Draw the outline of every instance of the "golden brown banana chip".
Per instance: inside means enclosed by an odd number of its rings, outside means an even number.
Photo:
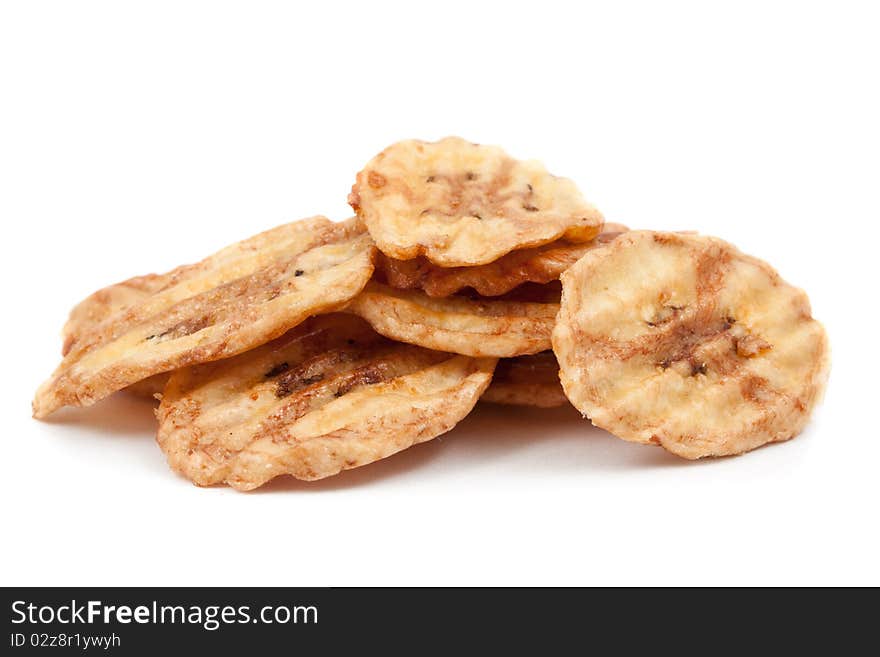
[[[401,290],[373,281],[344,309],[365,318],[374,329],[386,337],[432,349],[477,357],[509,357],[540,352],[550,348],[550,337],[558,307],[558,298],[553,302],[471,298],[453,296],[440,299],[429,297],[421,290]]]
[[[52,377],[38,389],[34,404],[34,417],[43,417],[64,405],[89,405],[115,391],[153,375],[187,365],[228,357],[269,341],[311,315],[339,308],[360,291],[372,273],[373,243],[358,220],[334,224],[322,216],[282,226],[228,248],[201,262],[171,271],[164,286],[149,297],[105,319],[77,339]]]
[[[138,276],[97,291],[85,299],[72,309],[65,325],[62,330],[62,356],[68,354],[79,339],[109,317],[124,309],[142,301],[162,288],[167,282],[167,275],[150,274],[145,276]]]
[[[567,405],[568,401],[560,384],[558,373],[559,369],[557,361],[552,351],[547,351],[536,354],[498,360],[491,384],[481,397],[481,401],[501,404],[549,408]]]
[[[563,297],[552,345],[559,360],[561,382],[570,401],[595,424],[628,441],[657,444],[685,458],[738,454],[771,442],[787,440],[801,432],[824,387],[829,367],[829,347],[824,328],[812,318],[807,294],[785,283],[767,263],[746,255],[721,239],[687,234],[637,231],[622,235],[605,248],[591,252],[562,275]]]
[[[620,224],[605,224],[602,233],[588,243],[575,244],[561,239],[541,246],[513,251],[488,264],[469,267],[456,267],[446,268],[435,265],[423,256],[408,260],[399,260],[380,254],[376,265],[389,285],[401,289],[421,288],[431,297],[446,297],[468,287],[483,296],[500,296],[526,282],[544,284],[558,279],[561,274],[590,250],[605,244],[629,229]]]
[[[603,219],[597,209],[585,201],[573,181],[553,176],[537,161],[516,161],[498,147],[473,144],[455,136],[434,143],[412,140],[397,142],[372,159],[358,175],[348,202],[362,218],[380,250],[392,258],[406,260],[424,254],[430,262],[446,267],[478,265],[492,262],[512,250],[538,246],[563,237],[574,242],[590,241],[599,233]]]
[[[477,359],[438,352],[387,340],[374,332],[365,321],[351,315],[334,314],[312,318],[273,342],[230,359],[177,370],[171,376],[157,413],[159,424],[158,441],[173,469],[200,485],[225,483],[240,490],[251,490],[284,473],[307,481],[324,478],[383,458],[448,431],[470,411],[490,381],[496,359]]]
[[[133,278],[97,291],[78,304],[72,311],[62,331],[63,346],[61,355],[66,355],[80,338],[109,317],[144,300],[159,290],[167,283],[169,275],[150,274]],[[167,373],[161,373],[136,382],[128,386],[123,390],[139,397],[152,399],[163,390],[168,378]]]

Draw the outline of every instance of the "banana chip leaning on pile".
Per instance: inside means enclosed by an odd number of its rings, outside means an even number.
[[[283,226],[246,241],[194,265],[167,274],[167,283],[147,298],[104,319],[76,339],[55,373],[38,391],[33,405],[35,417],[43,417],[64,405],[89,405],[116,391],[150,376],[186,365],[231,356],[269,341],[313,314],[333,310],[347,302],[361,290],[372,274],[373,244],[357,220],[335,224],[321,217]]]
[[[597,425],[628,441],[659,445],[684,458],[739,454],[767,443],[790,439],[802,430],[824,387],[829,367],[829,348],[824,328],[812,317],[806,293],[785,283],[767,263],[743,254],[721,239],[687,234],[639,231],[624,234],[604,249],[594,251],[563,274],[563,298],[553,337],[553,347],[560,363],[562,385],[573,404]]]
[[[252,490],[281,475],[313,481],[373,462],[449,431],[470,413],[477,401],[538,408],[572,405],[594,424],[627,441],[659,446],[686,459],[737,454],[798,435],[821,397],[829,372],[829,344],[804,292],[785,283],[769,265],[716,238],[689,233],[634,231],[605,221],[571,180],[551,175],[539,162],[515,160],[500,149],[452,137],[435,142],[401,141],[383,150],[358,173],[348,200],[358,216],[336,223],[319,216],[279,226],[226,248],[196,264],[125,280],[97,291],[74,307],[62,332],[62,362],[34,397],[33,415],[41,419],[65,405],[86,407],[120,390],[158,400],[158,442],[172,469],[200,486],[224,484],[239,490]]]

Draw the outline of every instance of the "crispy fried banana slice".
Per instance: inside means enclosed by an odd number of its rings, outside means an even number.
[[[52,377],[38,389],[34,404],[34,417],[44,417],[63,405],[89,405],[115,391],[153,375],[187,365],[228,357],[259,345],[277,337],[312,314],[330,311],[344,304],[361,290],[373,271],[374,245],[357,219],[337,224],[320,217],[282,226],[228,248],[201,262],[172,271],[163,287],[140,302],[106,318],[78,338]]]
[[[435,299],[418,290],[401,290],[373,281],[344,309],[365,318],[377,332],[390,338],[428,348],[471,356],[509,357],[540,352],[550,347],[550,336],[558,306],[558,296],[555,302],[525,301],[502,299],[479,299],[457,296]]]
[[[557,361],[552,351],[546,351],[536,354],[499,360],[494,373],[492,382],[482,396],[481,401],[501,404],[549,408],[567,405],[568,401],[560,384],[558,373],[559,369]]]
[[[177,370],[171,376],[157,413],[159,420],[158,441],[173,469],[200,485],[225,483],[239,490],[251,490],[282,474],[313,481],[376,461],[448,431],[470,411],[490,381],[496,359],[475,359],[393,342],[378,335],[361,319],[344,313],[313,317],[273,342],[230,359]]]
[[[151,274],[135,277],[97,291],[85,299],[72,309],[65,325],[62,330],[62,357],[68,354],[79,339],[109,317],[124,309],[142,301],[158,291],[167,283],[167,275]]]
[[[621,236],[605,248],[591,252],[562,275],[563,297],[552,344],[559,361],[561,382],[570,401],[595,424],[628,441],[660,445],[685,459],[738,454],[771,442],[787,440],[800,433],[824,388],[829,366],[829,344],[823,327],[812,318],[807,294],[785,283],[767,263],[746,255],[719,239],[689,234],[636,231]]]
[[[561,274],[590,250],[608,243],[629,228],[619,224],[605,224],[602,233],[588,243],[576,244],[561,239],[541,246],[513,251],[488,264],[469,267],[456,267],[446,268],[435,265],[423,256],[408,260],[398,260],[379,253],[377,268],[384,276],[386,282],[393,287],[401,289],[423,289],[430,297],[446,297],[468,287],[483,296],[498,296],[506,293],[525,282],[544,284],[558,279]]]
[[[72,311],[62,331],[62,355],[66,355],[80,338],[109,317],[149,297],[167,284],[168,275],[151,274],[132,278],[97,291],[78,304]],[[161,373],[136,382],[128,386],[123,390],[139,397],[152,399],[163,390],[168,378],[167,373]]]
[[[379,249],[389,257],[405,260],[424,254],[429,261],[445,267],[479,265],[492,262],[512,250],[538,246],[563,237],[573,242],[588,242],[599,233],[603,220],[597,209],[585,201],[573,181],[551,175],[538,161],[517,161],[497,147],[474,144],[454,136],[433,143],[411,140],[395,143],[371,160],[358,175],[348,202],[364,220]]]

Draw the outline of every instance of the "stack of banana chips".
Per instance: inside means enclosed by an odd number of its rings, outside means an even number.
[[[132,279],[97,291],[74,308],[63,331],[63,361],[37,392],[32,412],[41,419],[63,406],[88,406],[120,390],[157,398],[158,442],[172,468],[198,485],[224,484],[249,491],[282,474],[312,481],[376,461],[449,431],[480,401],[546,408],[571,403],[596,425],[627,441],[657,445],[688,459],[737,454],[799,434],[821,396],[829,371],[829,344],[823,327],[812,318],[807,294],[783,281],[771,267],[717,238],[685,233],[633,230],[607,222],[571,180],[551,175],[539,162],[515,160],[499,148],[450,137],[436,142],[402,141],[382,151],[359,172],[348,199],[357,216],[337,223],[318,216],[280,226],[228,247],[195,264]]]

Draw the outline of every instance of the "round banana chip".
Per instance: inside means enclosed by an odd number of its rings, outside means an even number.
[[[386,337],[432,349],[476,357],[509,357],[540,352],[550,348],[550,337],[558,307],[558,295],[554,301],[468,298],[456,296],[439,299],[429,297],[419,290],[400,290],[372,281],[345,309],[366,319],[374,329]]]
[[[559,369],[557,361],[552,351],[546,351],[537,354],[499,360],[490,386],[483,394],[480,401],[500,404],[548,408],[563,406],[569,403],[560,384],[558,373]]]
[[[433,351],[387,340],[374,332],[365,321],[351,315],[332,314],[312,318],[273,342],[230,359],[177,370],[171,376],[157,412],[159,421],[158,442],[173,469],[200,485],[225,483],[239,490],[253,490],[279,475],[291,475],[299,479],[315,480],[370,463],[446,432],[470,412],[491,379],[495,358],[476,359]]]
[[[637,231],[620,236],[606,248],[591,252],[562,275],[563,297],[552,345],[561,366],[560,378],[568,398],[593,423],[628,441],[659,445],[687,459],[743,453],[767,443],[790,439],[801,431],[823,391],[829,368],[829,346],[824,328],[812,318],[807,294],[785,283],[767,263],[743,254],[723,240],[689,234]]]
[[[142,379],[183,366],[228,357],[264,343],[280,335],[310,315],[337,309],[360,291],[372,274],[375,247],[358,219],[336,224],[320,217],[282,226],[232,246],[197,264],[182,267],[166,274],[167,280],[159,290],[99,322],[76,339],[55,374],[38,389],[33,405],[34,417],[44,417],[63,405],[86,406]]]
[[[402,289],[420,288],[432,297],[446,297],[468,287],[483,296],[496,296],[505,294],[526,281],[542,284],[558,280],[561,274],[590,250],[606,244],[629,228],[619,224],[605,224],[602,232],[593,240],[580,244],[559,240],[541,246],[513,251],[488,264],[469,267],[438,267],[422,256],[408,260],[399,260],[380,254],[376,266],[390,286]]]
[[[513,250],[541,245],[563,237],[574,242],[588,242],[599,233],[603,220],[597,209],[585,201],[573,181],[551,175],[538,161],[516,161],[498,147],[474,144],[454,136],[433,143],[411,140],[395,143],[371,160],[358,175],[348,201],[363,220],[379,249],[390,257],[405,260],[424,254],[431,262],[445,267],[479,265],[491,262]]]

